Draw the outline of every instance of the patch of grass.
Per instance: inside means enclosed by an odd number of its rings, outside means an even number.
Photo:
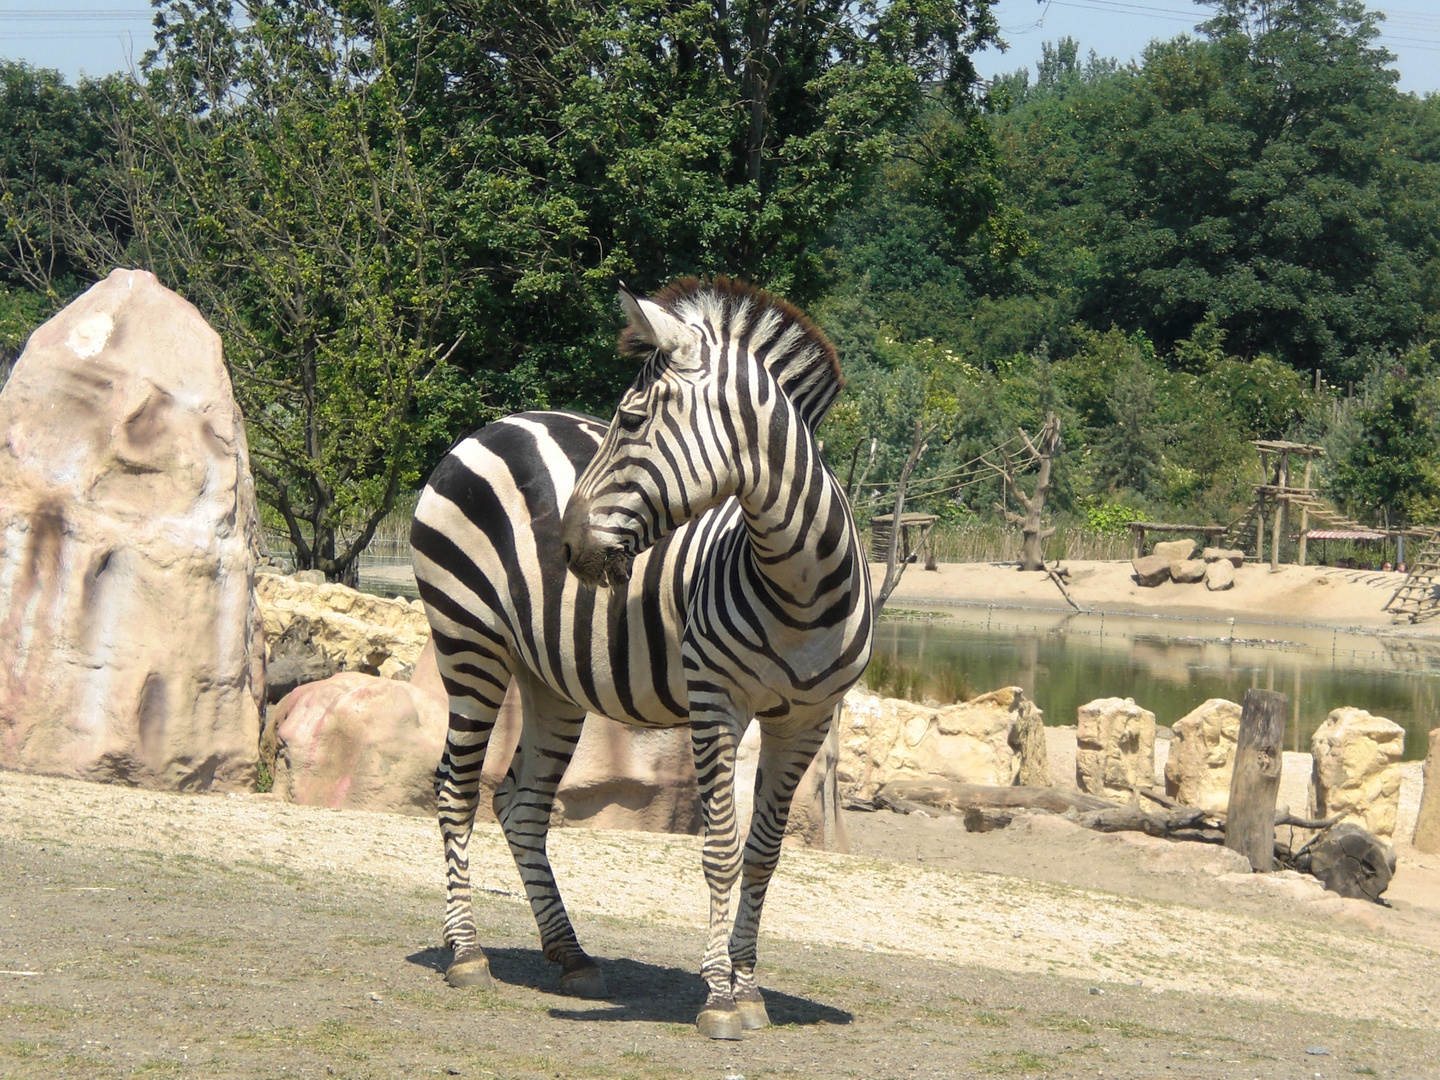
[[[1087,1018],[1060,1013],[1049,1013],[1041,1016],[1037,1021],[1040,1026],[1053,1030],[1089,1034],[1094,1032],[1094,1024]]]
[[[988,1027],[1003,1028],[1011,1026],[1009,1019],[994,1012],[988,1011],[977,1011],[970,1015],[971,1021],[981,1026]]]
[[[257,764],[257,773],[256,792],[261,793],[267,793],[273,790],[274,778],[267,762],[262,759]]]
[[[1361,1075],[1372,1076],[1378,1075],[1377,1071],[1373,1068],[1368,1066],[1358,1066],[1353,1069],[1353,1073]]]
[[[1002,1052],[993,1052],[983,1059],[978,1059],[973,1063],[979,1072],[987,1074],[998,1074],[1048,1072],[1052,1067],[1052,1062],[1048,1057],[1026,1051]]]
[[[146,1073],[177,1074],[183,1069],[183,1063],[179,1060],[168,1058],[155,1058],[142,1063],[139,1070]]]

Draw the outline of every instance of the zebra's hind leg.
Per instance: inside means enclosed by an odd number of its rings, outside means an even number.
[[[473,912],[468,850],[478,804],[484,758],[510,675],[503,659],[469,645],[445,641],[436,633],[436,659],[449,699],[449,722],[445,747],[435,775],[438,819],[445,852],[447,893],[444,938],[453,954],[445,976],[448,983],[456,988],[487,987],[491,984],[488,959],[480,945]]]
[[[701,973],[707,985],[707,999],[696,1019],[699,1033],[715,1039],[740,1039],[743,1022],[734,997],[732,963],[727,941],[730,897],[741,866],[734,798],[734,767],[741,726],[729,712],[700,712],[696,710],[697,696],[692,685],[691,707],[692,747],[705,824],[702,860],[711,900],[709,929]]]
[[[823,724],[786,739],[763,731],[755,781],[754,810],[743,856],[740,896],[728,951],[733,970],[733,994],[745,1030],[768,1027],[768,1014],[755,977],[758,929],[768,884],[776,868],[794,793],[829,731],[830,717]]]
[[[585,715],[584,710],[560,696],[528,672],[516,672],[524,711],[522,736],[507,777],[495,793],[496,811],[526,890],[539,929],[544,956],[561,965],[560,992],[583,998],[602,998],[608,992],[599,966],[580,946],[559,891],[546,850],[555,793],[578,744]]]

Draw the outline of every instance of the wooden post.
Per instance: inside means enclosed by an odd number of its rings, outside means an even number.
[[[1306,565],[1308,521],[1308,504],[1302,504],[1299,541],[1298,548],[1298,564],[1302,567]],[[1313,461],[1313,455],[1307,453],[1304,475],[1303,486],[1307,491],[1310,487]]]
[[[1270,560],[1272,572],[1278,569],[1282,531],[1282,516],[1287,502],[1278,492],[1288,486],[1288,453],[1282,453],[1276,472],[1276,483],[1277,491],[1273,513]]]
[[[1283,761],[1283,739],[1289,702],[1283,693],[1251,689],[1245,693],[1239,725],[1225,831],[1225,846],[1244,855],[1256,872],[1268,872],[1273,868],[1275,815]]]
[[[1255,554],[1257,565],[1264,562],[1265,503],[1265,496],[1263,492],[1258,495],[1257,505],[1256,549]]]

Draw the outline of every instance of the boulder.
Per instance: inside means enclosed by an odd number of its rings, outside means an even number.
[[[1440,728],[1430,730],[1428,751],[1423,768],[1423,786],[1418,815],[1412,843],[1420,851],[1431,854],[1440,854]]]
[[[1132,566],[1136,580],[1142,587],[1156,587],[1169,579],[1172,560],[1158,555],[1152,555],[1132,560]]]
[[[264,680],[264,645],[253,595],[258,529],[244,428],[224,365],[220,340],[196,309],[146,272],[116,270],[34,332],[0,395],[0,709],[0,767],[174,790],[246,790],[254,787]]]
[[[1241,711],[1241,705],[1224,699],[1209,699],[1173,725],[1171,743],[1164,771],[1167,794],[1183,805],[1200,808],[1217,814],[1227,811]]]
[[[443,750],[449,708],[431,643],[425,643],[408,682],[349,672],[300,687],[272,709],[262,742],[262,757],[273,763],[276,793],[285,799],[322,805],[433,814],[433,773]],[[558,790],[552,825],[698,834],[703,828],[689,727],[642,730],[591,714]],[[847,850],[834,779],[838,729],[799,783],[786,832],[786,843]],[[494,821],[494,791],[506,776],[520,740],[523,718],[520,696],[512,684],[503,701],[483,764],[477,821]],[[737,755],[737,813],[748,822],[759,739],[755,725]]]
[[[1245,558],[1244,552],[1238,549],[1224,549],[1213,547],[1205,547],[1202,553],[1202,559],[1207,563],[1226,561],[1230,563],[1234,569],[1242,566]]]
[[[1138,706],[1133,699],[1113,697],[1095,700],[1077,709],[1076,782],[1081,791],[1109,799],[1129,801],[1136,788],[1149,788],[1155,785],[1154,770],[1155,719],[1153,713]]]
[[[1152,548],[1152,556],[1163,558],[1168,562],[1186,561],[1192,558],[1197,545],[1192,538],[1166,542],[1157,542]]]
[[[1169,569],[1170,580],[1183,584],[1198,583],[1205,579],[1207,571],[1207,565],[1203,560],[1193,559],[1171,562]]]
[[[395,677],[412,669],[429,638],[429,626],[423,610],[400,598],[389,599],[366,594],[339,584],[325,582],[318,571],[303,571],[294,575],[263,574],[256,578],[256,591],[268,641],[282,640],[296,619],[305,619],[308,625],[307,646],[342,670]]]
[[[1393,842],[1398,811],[1401,774],[1398,766],[1403,753],[1405,731],[1399,724],[1357,708],[1346,707],[1333,710],[1312,736],[1313,765],[1310,792],[1310,817],[1324,818],[1343,813],[1345,821],[1353,822],[1387,843]]]
[[[1009,687],[954,705],[932,707],[852,689],[841,709],[837,778],[843,790],[862,799],[871,799],[881,786],[894,781],[942,780],[995,785],[1014,785],[1022,775],[1049,777],[1048,763],[1038,757],[1044,745],[1041,712],[1019,687]]]
[[[1228,560],[1218,560],[1206,564],[1205,574],[1204,578],[1207,589],[1211,591],[1224,591],[1233,587],[1235,579],[1234,572],[1236,567]]]
[[[300,686],[269,711],[265,744],[274,746],[274,792],[289,802],[337,808],[393,811],[421,815],[435,814],[434,771],[444,747],[448,714],[446,704],[410,684],[356,672],[341,672],[327,679]]]
[[[292,620],[278,641],[268,643],[266,673],[266,699],[268,704],[275,704],[299,686],[308,683],[326,679],[340,670],[339,664],[320,650],[314,641],[314,627],[309,619],[302,616]]]

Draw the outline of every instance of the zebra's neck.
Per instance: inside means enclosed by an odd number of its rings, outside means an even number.
[[[755,427],[757,446],[744,463],[738,495],[750,544],[750,565],[776,603],[795,614],[810,612],[807,622],[838,603],[847,611],[861,603],[868,570],[843,490],[822,459],[816,440],[783,395],[777,395],[775,411],[785,415],[767,417]]]

